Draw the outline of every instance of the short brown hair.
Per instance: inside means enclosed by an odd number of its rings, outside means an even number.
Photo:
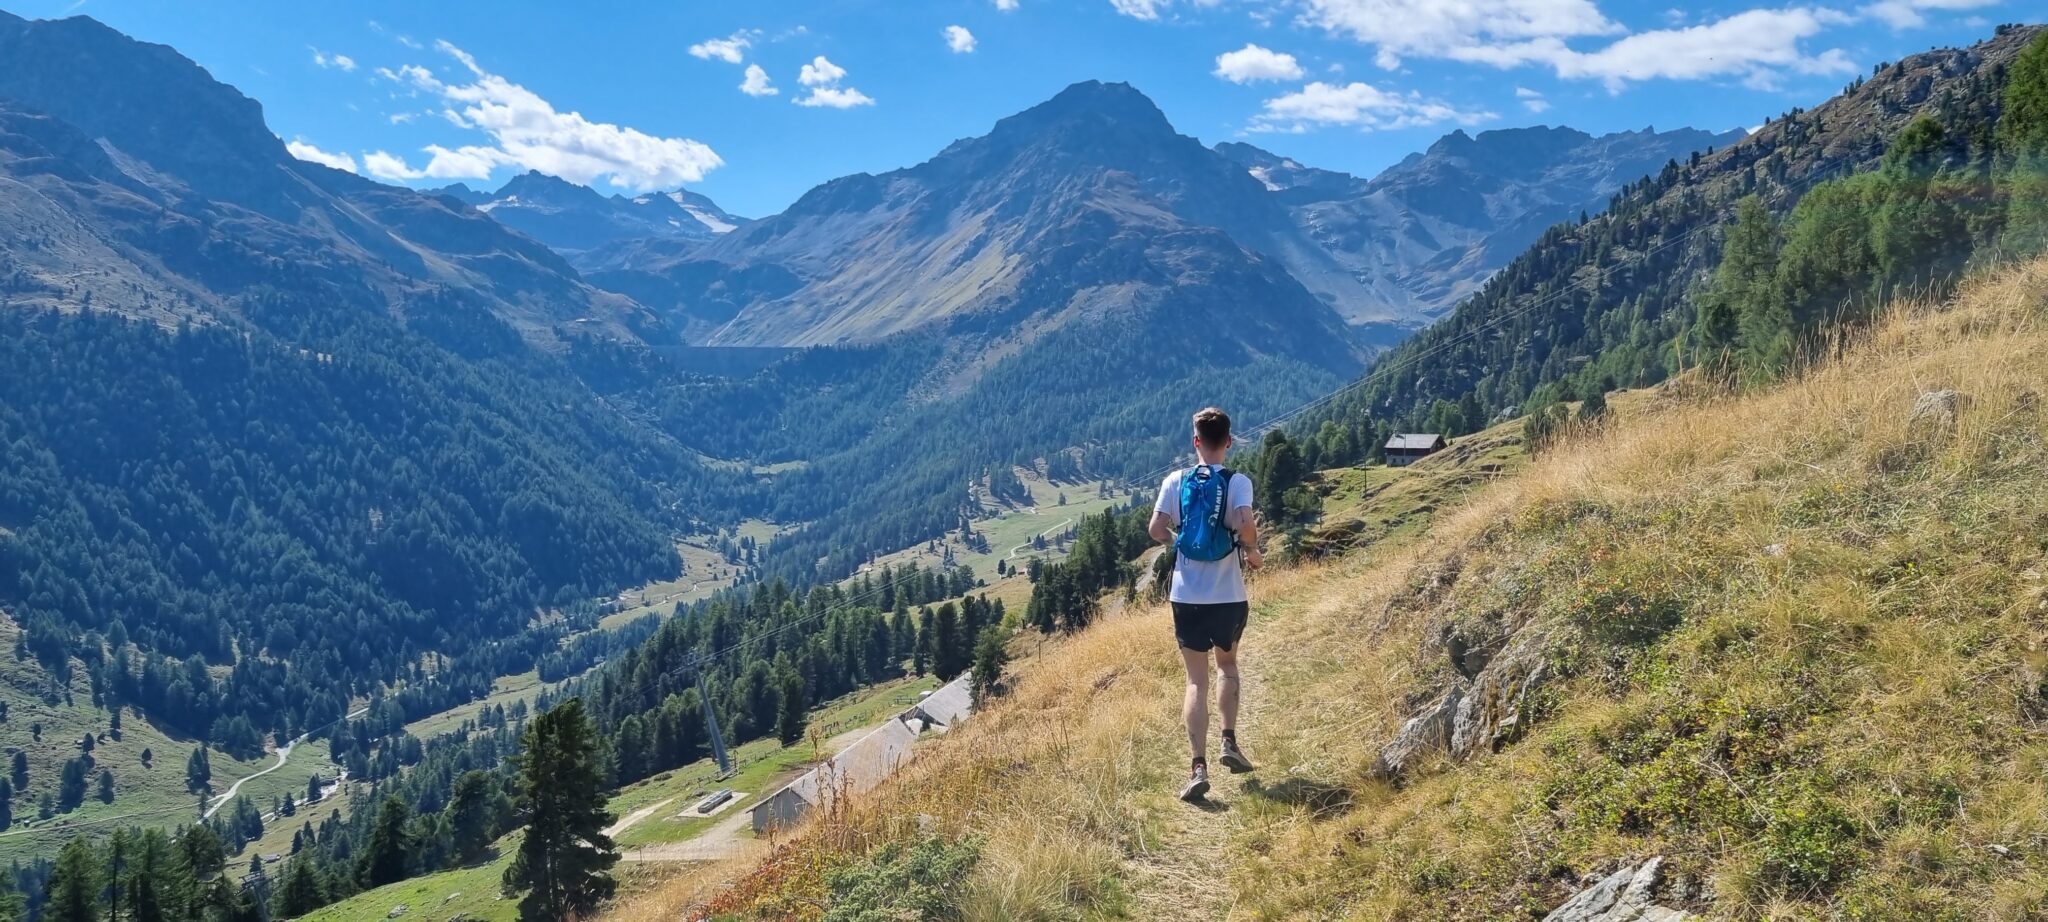
[[[1231,422],[1229,416],[1222,410],[1212,406],[1201,410],[1193,416],[1193,425],[1196,436],[1203,445],[1211,449],[1222,448],[1231,438]]]

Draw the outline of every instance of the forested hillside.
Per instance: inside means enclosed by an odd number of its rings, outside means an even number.
[[[1329,456],[1325,464],[1365,456],[1392,431],[1442,431],[1453,435],[1483,427],[1498,414],[1662,380],[1679,370],[1718,360],[1720,331],[1703,344],[1693,330],[1723,246],[1722,228],[1735,223],[1738,201],[1751,196],[1773,214],[1786,214],[1824,183],[1877,167],[1895,138],[1917,119],[1931,119],[1937,133],[1910,143],[1931,148],[1899,166],[1917,184],[1938,173],[1945,189],[1966,192],[1961,199],[1942,202],[1929,217],[1952,222],[1945,229],[1919,231],[1960,246],[1924,247],[1893,240],[1893,262],[1877,277],[1859,279],[1863,294],[1881,298],[1902,286],[1946,284],[1972,251],[1999,239],[2003,197],[1993,180],[2013,134],[1996,128],[2008,71],[2040,27],[2006,26],[1993,38],[1968,48],[1936,50],[1879,66],[1822,106],[1772,119],[1757,133],[1723,150],[1675,164],[1623,190],[1604,214],[1556,226],[1443,321],[1382,357],[1364,385],[1292,427],[1304,440],[1342,440],[1350,454]],[[1838,305],[1816,291],[1801,309],[1831,316]],[[1824,197],[1862,194],[1823,190]]]
[[[341,717],[348,699],[409,674],[426,652],[437,651],[462,662],[439,680],[472,684],[526,668],[545,645],[516,640],[543,609],[572,605],[677,570],[670,533],[746,505],[750,487],[694,464],[681,450],[607,415],[572,410],[584,398],[572,377],[540,360],[516,357],[465,363],[374,316],[312,313],[282,296],[246,309],[293,334],[286,337],[193,326],[173,333],[104,313],[0,312],[0,595],[27,632],[28,650],[61,676],[68,655],[83,654],[106,704],[132,704],[171,726],[242,754]],[[706,500],[675,512],[683,495]]]

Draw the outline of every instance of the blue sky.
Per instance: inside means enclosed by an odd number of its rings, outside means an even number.
[[[743,216],[776,213],[813,185],[844,174],[909,166],[1080,79],[1126,80],[1151,96],[1181,131],[1206,141],[1244,139],[1310,164],[1369,176],[1448,131],[1559,123],[1598,133],[1645,126],[1747,127],[1794,106],[1812,106],[1879,61],[1989,36],[1995,23],[2039,12],[2032,0],[1855,0],[1792,7],[1726,2],[1684,6],[1593,0],[842,0],[830,2],[425,2],[279,3],[274,0],[15,0],[10,11],[35,18],[88,14],[141,39],[172,45],[263,104],[272,129],[303,155],[415,187],[463,181],[486,189],[529,167],[617,192],[687,185]]]

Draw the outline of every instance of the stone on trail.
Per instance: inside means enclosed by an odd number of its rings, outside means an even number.
[[[1635,866],[1626,867],[1578,893],[1544,918],[1544,922],[1681,922],[1693,918],[1690,913],[1657,905],[1655,898],[1664,859],[1660,855]]]

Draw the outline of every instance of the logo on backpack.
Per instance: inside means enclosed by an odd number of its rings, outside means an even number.
[[[1180,530],[1174,545],[1178,556],[1201,561],[1220,561],[1237,549],[1237,537],[1225,522],[1230,484],[1234,475],[1231,469],[1207,465],[1198,465],[1182,474],[1180,485]]]

